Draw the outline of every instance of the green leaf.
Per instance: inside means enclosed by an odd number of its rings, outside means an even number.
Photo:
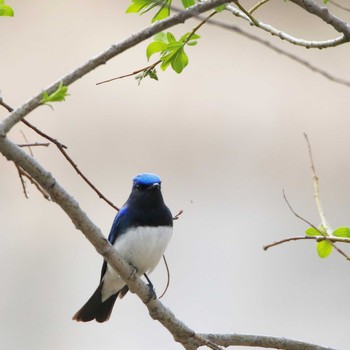
[[[184,68],[188,65],[188,57],[184,51],[183,47],[176,51],[176,53],[171,61],[171,65],[173,69],[176,73],[180,74]]]
[[[176,53],[176,51],[173,51],[165,55],[160,59],[162,59],[161,68],[164,72],[169,65],[170,65],[173,58]]]
[[[183,3],[184,8],[187,8],[194,5],[195,4],[194,0],[182,0],[182,5]]]
[[[167,39],[169,43],[175,42],[176,40],[174,36],[171,32],[168,32],[167,35]]]
[[[3,0],[0,4],[0,16],[8,16],[13,17],[14,15],[14,10],[9,6],[3,3],[5,2]]]
[[[217,6],[215,9],[216,12],[218,13],[224,11],[226,7],[226,4],[222,4],[224,5]]]
[[[126,13],[136,13],[140,11],[145,7],[149,5],[149,2],[144,0],[134,0],[132,4],[131,3],[127,9],[126,8]]]
[[[346,238],[350,238],[350,228],[348,227],[340,227],[336,229],[335,229],[333,233],[334,236]]]
[[[185,34],[180,38],[180,41],[185,42],[191,40],[195,40],[200,38],[200,36],[198,34],[194,33],[191,35],[191,32],[189,32]]]
[[[68,88],[67,86],[63,86],[62,82],[60,82],[59,86],[55,92],[49,95],[48,94],[47,92],[44,92],[43,95],[41,102],[43,104],[51,102],[60,102],[65,100],[65,97],[69,95],[67,92]]]
[[[317,243],[317,252],[320,258],[325,258],[329,256],[332,251],[332,247],[331,243],[325,240],[324,240]]]
[[[167,0],[161,7],[160,9],[152,19],[152,23],[159,21],[166,18],[170,16],[170,5],[169,7]]]
[[[161,33],[158,33],[153,37],[155,41],[161,42],[168,43],[167,36],[168,35],[164,32],[159,32]]]
[[[157,41],[155,41],[151,43],[147,46],[146,53],[148,61],[149,60],[151,56],[155,53],[160,52],[166,50],[167,44],[163,42]]]
[[[150,77],[150,78],[158,81],[158,77],[157,74],[156,69],[149,69],[142,72],[136,76],[135,77],[136,80],[138,80],[138,85],[140,85],[141,81],[146,77]]]
[[[307,229],[306,228],[305,234],[308,236],[321,236],[320,232],[316,229],[312,227],[311,227]]]

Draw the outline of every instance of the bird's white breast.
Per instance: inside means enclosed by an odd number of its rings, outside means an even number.
[[[137,275],[140,276],[151,271],[156,267],[165,251],[172,234],[172,227],[168,226],[153,227],[149,226],[143,226],[130,229],[117,238],[114,244],[115,248],[127,262],[137,268]],[[102,301],[106,300],[111,295],[120,290],[125,284],[117,273],[108,265],[107,270],[103,278],[104,284],[102,292]]]
[[[138,269],[138,274],[142,275],[142,274],[150,272],[155,268],[165,251],[172,234],[172,227],[166,226],[155,227],[145,226],[130,229],[125,233],[118,237],[114,245],[116,249],[122,256],[128,262]]]

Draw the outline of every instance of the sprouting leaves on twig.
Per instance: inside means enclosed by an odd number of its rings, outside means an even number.
[[[10,17],[14,16],[14,10],[9,6],[5,4],[5,0],[0,0],[0,16],[10,16]]]
[[[190,32],[185,34],[178,40],[176,40],[173,34],[169,32],[165,33],[161,32],[154,37],[154,41],[147,46],[146,53],[148,61],[152,55],[156,53],[160,53],[160,59],[162,62],[160,67],[163,71],[167,69],[170,65],[176,73],[181,73],[188,64],[188,57],[184,50],[185,45],[193,46],[197,44],[196,40],[200,38],[200,36],[194,33]]]
[[[68,92],[67,94],[68,88],[68,87],[63,85],[61,81],[56,91],[51,94],[50,95],[46,92],[43,93],[43,97],[41,101],[42,104],[47,104],[51,102],[59,102],[64,101],[66,96],[69,96]]]

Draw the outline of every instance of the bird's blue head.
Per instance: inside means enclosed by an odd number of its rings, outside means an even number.
[[[128,201],[129,206],[149,208],[152,207],[160,206],[164,204],[161,192],[161,181],[160,177],[154,174],[150,173],[141,173],[143,174],[136,175],[133,179],[133,185],[131,194]]]
[[[147,187],[152,185],[155,184],[161,184],[161,180],[159,176],[151,173],[143,173],[135,176],[133,179],[134,184]]]

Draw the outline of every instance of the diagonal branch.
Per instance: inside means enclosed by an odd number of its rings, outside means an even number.
[[[64,76],[36,95],[10,114],[2,123],[2,130],[0,130],[0,136],[9,132],[12,127],[32,111],[41,105],[42,96],[44,91],[50,94],[56,91],[61,82],[64,86],[68,86],[90,72],[118,55],[144,41],[156,34],[166,29],[185,22],[186,20],[206,11],[213,9],[218,6],[227,3],[227,0],[206,0],[188,8],[161,21],[154,23],[140,31],[132,35],[104,51],[70,73]]]
[[[182,344],[184,348],[190,350],[197,349],[201,346],[206,346],[216,350],[220,349],[220,346],[227,346],[229,340],[220,340],[221,335],[204,335],[198,334],[186,325],[180,320],[176,318],[174,314],[157,299],[153,299],[149,292],[148,285],[139,278],[136,277],[134,269],[125,261],[103,235],[101,231],[91,220],[81,208],[76,200],[68,193],[64,189],[48,171],[42,167],[39,163],[6,137],[0,135],[0,152],[10,161],[12,161],[33,177],[47,192],[53,201],[58,204],[72,221],[76,228],[82,232],[95,248],[104,258],[119,274],[128,285],[132,293],[136,293],[146,306],[151,317],[161,323],[173,336],[176,341]],[[325,350],[325,348],[315,346],[306,348],[300,347],[291,347],[293,340],[289,340],[284,343],[279,343],[279,349],[294,350],[300,349],[319,350]],[[271,347],[270,343],[264,344],[262,337],[256,336],[256,346]],[[242,334],[242,345],[247,346],[247,341]]]

